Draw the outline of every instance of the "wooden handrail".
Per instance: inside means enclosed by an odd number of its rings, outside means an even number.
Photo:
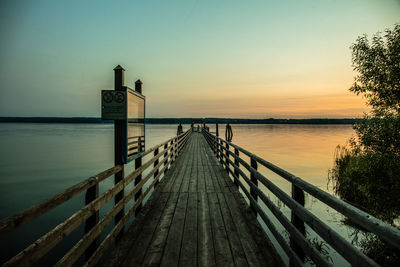
[[[43,214],[51,210],[82,192],[87,189],[100,182],[121,170],[122,166],[118,165],[111,168],[102,172],[83,181],[50,198],[39,204],[33,206],[29,208],[22,212],[5,219],[1,221],[0,226],[0,236],[6,233],[10,232],[27,223],[38,217]]]
[[[332,229],[313,214],[295,201],[278,187],[253,168],[246,163],[242,165],[247,164],[246,168],[262,183],[289,208],[306,223],[329,244],[351,263],[357,266],[363,265],[364,266],[376,266],[376,264],[347,241],[339,234]],[[251,188],[254,189],[266,205],[271,209],[271,205],[274,205],[257,186],[247,178],[244,178]],[[245,174],[240,170],[241,177]]]
[[[119,201],[101,220],[96,222],[78,242],[74,247],[67,252],[57,264],[70,266],[86,251],[99,236],[109,223],[125,206],[134,196],[138,194],[149,179],[154,176],[154,179],[150,186],[137,198],[135,203],[123,217],[117,223],[100,245],[95,247],[92,255],[88,259],[87,265],[92,266],[98,262],[106,249],[121,231],[133,214],[141,204],[146,196],[159,180],[185,145],[191,133],[191,128],[185,132],[162,143],[142,153],[139,157],[143,157],[162,147],[163,149],[142,165],[102,194],[91,200],[88,204],[34,242],[7,262],[6,261],[5,266],[23,265],[31,265],[46,254],[75,229],[91,216],[97,212],[106,203],[138,177],[141,177],[143,171],[152,166],[152,170],[146,174],[146,176],[137,183],[134,188]],[[96,175],[33,207],[28,209],[1,222],[0,229],[0,235],[9,232],[43,214],[63,203],[85,190],[91,190],[100,182],[123,169],[123,165],[118,165]],[[159,157],[163,157],[161,161]]]
[[[203,133],[212,150],[216,152],[216,156],[234,178],[234,182],[238,184],[249,199],[252,206],[262,218],[270,229],[289,257],[293,257],[291,249],[281,245],[282,239],[275,234],[281,235],[276,230],[265,214],[257,205],[257,200],[239,180],[239,175],[243,178],[250,187],[250,191],[254,191],[258,197],[266,204],[281,223],[294,237],[305,253],[308,249],[304,245],[295,232],[287,228],[294,225],[289,226],[286,221],[281,221],[279,213],[275,210],[275,206],[258,187],[256,183],[245,174],[241,169],[240,165],[250,172],[251,176],[254,177],[265,186],[286,205],[292,210],[292,216],[297,216],[302,222],[307,224],[340,254],[351,263],[355,265],[377,266],[377,264],[361,252],[317,217],[284,192],[264,176],[255,168],[240,157],[239,151],[249,157],[251,162],[256,162],[269,169],[289,181],[300,190],[307,192],[371,232],[376,234],[395,248],[400,249],[400,231],[393,227],[347,203],[329,194],[265,160],[232,143],[214,135],[203,129]],[[325,264],[320,262],[321,258],[310,255],[317,264]],[[235,152],[230,151],[229,147],[233,147]],[[228,156],[233,156],[234,161],[230,160]],[[229,167],[233,166],[233,170]]]

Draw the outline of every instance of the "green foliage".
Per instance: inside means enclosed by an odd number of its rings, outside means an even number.
[[[366,35],[358,38],[356,43],[351,46],[352,52],[353,69],[358,72],[353,85],[350,90],[358,95],[361,94],[367,98],[368,104],[372,106],[374,112],[386,114],[391,112],[400,113],[400,25],[395,25],[393,30],[387,29],[383,37],[379,32],[373,37],[370,43]]]
[[[364,152],[354,153],[354,151],[339,147],[338,146],[336,155],[334,168],[330,172],[330,178],[334,183],[334,190],[340,197],[377,217],[386,221],[391,222],[400,215],[400,180],[400,155],[392,153],[385,153],[368,151]]]
[[[383,153],[392,153],[400,155],[400,115],[389,114],[383,117],[367,116],[357,124],[354,126],[358,139],[358,144],[359,148],[364,150],[371,151],[375,151]]]
[[[378,238],[373,235],[369,234],[360,242],[360,246],[363,248],[363,252],[369,257],[373,259],[377,263],[382,266],[399,266],[400,256],[399,252],[388,246]]]

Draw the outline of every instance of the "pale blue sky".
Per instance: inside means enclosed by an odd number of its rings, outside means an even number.
[[[350,45],[363,33],[370,35],[400,22],[400,1],[388,0],[336,1],[332,0],[276,1],[53,1],[0,1],[0,31],[2,37],[0,55],[0,116],[100,116],[100,89],[113,89],[113,68],[120,63],[126,70],[126,84],[132,87],[135,80],[139,78],[144,82],[144,93],[147,98],[147,117],[352,117],[361,115],[365,108],[362,100],[347,91],[352,82],[354,74],[351,67]]]

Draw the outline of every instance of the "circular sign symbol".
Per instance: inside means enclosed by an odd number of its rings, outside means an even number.
[[[121,103],[124,102],[125,98],[125,95],[121,92],[117,92],[115,95],[115,100],[117,103]]]
[[[103,94],[103,98],[104,102],[109,103],[111,103],[113,99],[113,94],[110,92],[106,92]]]

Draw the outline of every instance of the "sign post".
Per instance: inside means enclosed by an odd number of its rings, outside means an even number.
[[[126,90],[124,90],[124,69],[119,65],[114,69],[115,79],[115,84],[114,88],[115,92],[109,92],[113,97],[113,101],[109,102],[115,104],[115,106],[110,106],[109,111],[114,111],[108,114],[107,118],[114,119],[114,162],[115,166],[120,165],[124,166],[123,150],[124,142],[126,138],[126,115],[121,107],[122,104],[117,102],[115,98],[116,94],[126,94]],[[124,167],[120,172],[116,173],[114,179],[115,184],[121,181],[124,177]],[[115,226],[121,220],[124,215],[124,207],[117,213],[115,217]],[[124,196],[124,189],[116,194],[114,200],[116,206],[120,200],[121,201]],[[117,238],[118,241],[121,238],[123,231],[121,231]],[[102,113],[107,109],[102,106]],[[113,114],[118,116],[112,117]],[[121,113],[123,114],[118,114],[118,112]],[[125,115],[125,118],[122,116]]]
[[[114,120],[114,165],[122,165],[122,170],[115,174],[115,184],[124,179],[124,165],[135,159],[135,167],[138,168],[141,164],[141,156],[145,149],[145,96],[142,95],[142,83],[139,79],[135,84],[135,90],[129,88],[124,85],[124,70],[119,64],[114,70],[115,79],[114,90],[102,90],[101,103],[101,115],[103,120]],[[124,198],[124,188],[115,195],[115,206]],[[124,217],[124,207],[115,217],[115,225]],[[140,176],[135,180],[135,184],[140,181]],[[118,240],[122,234],[122,230],[117,239]],[[136,200],[139,196],[135,196]]]

